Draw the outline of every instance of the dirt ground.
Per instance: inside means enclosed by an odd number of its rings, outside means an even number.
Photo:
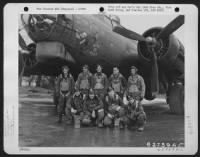
[[[55,108],[52,97],[52,92],[45,89],[39,88],[34,89],[29,87],[20,87],[19,90],[19,146],[22,147],[119,147],[146,147],[150,141],[151,146],[155,144],[163,143],[165,144],[169,143],[170,145],[174,144],[179,145],[179,144],[184,145],[184,117],[182,116],[169,114],[168,112],[169,108],[164,99],[159,98],[155,100],[150,102],[146,101],[143,102],[144,109],[147,115],[147,121],[144,132],[140,132],[132,130],[124,129],[126,130],[121,130],[117,128],[112,129],[110,128],[101,128],[91,127],[76,129],[72,126],[65,124],[65,122],[61,123],[62,124],[57,123],[57,116]]]

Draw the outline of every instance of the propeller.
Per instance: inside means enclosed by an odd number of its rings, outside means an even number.
[[[29,66],[33,66],[36,62],[35,55],[34,51],[35,53],[35,45],[36,44],[32,43],[28,45],[26,43],[20,33],[18,33],[19,47],[20,45],[19,54],[19,83],[21,86],[22,76],[23,76],[27,63]]]
[[[167,25],[162,30],[157,36],[156,38],[158,39],[162,39],[167,37],[175,31],[184,24],[184,15],[180,15],[178,16]]]
[[[148,50],[151,55],[151,66],[152,64],[151,71],[151,89],[153,93],[158,93],[159,89],[159,84],[158,69],[158,65],[157,58],[158,50],[160,49],[162,40],[166,38],[175,31],[179,28],[184,24],[184,15],[179,15],[174,19],[167,25],[156,35],[153,32],[152,36],[144,37],[141,35],[133,31],[129,30],[118,24],[118,25],[113,27],[113,32],[115,32],[125,37],[133,40],[137,40],[146,43]]]
[[[145,41],[145,38],[141,35],[133,31],[129,30],[125,28],[120,25],[116,25],[118,26],[114,26],[113,31],[125,37],[133,40],[144,41]]]

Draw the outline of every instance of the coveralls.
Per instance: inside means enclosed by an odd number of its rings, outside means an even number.
[[[125,115],[124,105],[122,100],[119,95],[115,94],[114,97],[106,96],[105,101],[105,113],[106,115],[104,119],[104,125],[107,126],[112,126],[114,122],[117,118],[121,118],[120,119],[124,117]]]
[[[127,88],[125,92],[125,95],[128,96],[137,97],[144,98],[145,92],[145,84],[143,79],[142,76],[141,76],[137,74],[129,76],[127,84]]]
[[[57,81],[59,81],[55,84],[57,85],[56,88],[56,92],[58,96],[59,94],[58,106],[57,106],[58,108],[57,109],[59,117],[59,122],[63,121],[62,120],[62,114],[65,114],[66,116],[67,122],[69,122],[69,124],[72,120],[71,112],[70,109],[71,111],[70,100],[71,96],[74,90],[74,79],[72,75],[70,73],[67,77],[63,77],[62,75],[59,76]]]
[[[102,73],[95,73],[93,79],[93,86],[92,86],[94,90],[96,95],[102,100],[104,99],[106,92],[108,84],[108,82],[106,74],[105,74],[101,72]]]
[[[99,98],[95,97],[92,99],[91,100],[88,96],[84,101],[84,117],[82,121],[82,124],[85,125],[90,125],[94,124],[96,125],[97,124],[100,128],[103,124],[102,123],[102,121],[104,117],[104,107],[103,103]]]
[[[134,100],[134,102],[133,103],[129,102],[125,108],[126,112],[126,119],[123,120],[124,123],[123,124],[128,126],[130,128],[133,126],[140,128],[140,127],[144,127],[144,126],[146,122],[146,113],[145,113],[143,108],[142,105],[137,102],[138,101],[140,100]]]
[[[92,74],[89,72],[86,73],[82,72],[78,75],[78,76],[76,84],[76,88],[81,91],[82,95],[83,93],[83,98],[85,98],[88,94],[90,87],[91,89],[92,83]]]
[[[115,93],[116,93],[121,97],[122,97],[126,86],[126,80],[122,74],[120,73],[116,75],[114,74],[112,74],[109,78],[109,86],[110,86],[114,89]]]

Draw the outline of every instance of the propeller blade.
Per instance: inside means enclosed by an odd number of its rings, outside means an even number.
[[[157,57],[155,53],[153,52],[152,64],[151,79],[151,89],[153,93],[158,93],[159,89],[159,83],[158,72]]]
[[[177,17],[166,26],[165,26],[161,32],[157,35],[157,39],[161,39],[167,37],[175,31],[184,24],[184,15],[180,15]]]
[[[113,28],[113,32],[115,32],[125,37],[133,40],[144,41],[145,41],[145,38],[139,34],[135,32],[129,30],[119,25],[118,26],[114,26]]]

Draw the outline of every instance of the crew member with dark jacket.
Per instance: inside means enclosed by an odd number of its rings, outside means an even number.
[[[108,94],[105,98],[105,111],[104,126],[112,127],[115,125],[113,124],[119,125],[121,120],[125,115],[125,113],[123,101],[118,94],[115,93],[113,88],[111,87],[109,87],[108,90]],[[121,129],[124,126],[120,126]],[[115,123],[117,122],[118,120],[118,124]]]
[[[75,116],[73,115],[78,115],[82,117],[83,117],[83,97],[81,93],[77,88],[75,92],[73,95],[70,100],[71,110],[72,115]]]
[[[144,126],[146,122],[146,113],[145,113],[143,108],[141,104],[137,102],[141,100],[139,100],[134,97],[130,96],[128,96],[128,101],[126,105],[125,103],[126,118],[121,121],[122,125],[127,125],[128,128],[135,127],[136,127],[138,131],[142,131],[144,130]]]
[[[82,124],[85,125],[97,125],[99,127],[103,127],[104,110],[104,106],[102,100],[95,96],[94,90],[90,89],[88,97],[84,100],[84,116],[82,120]]]

